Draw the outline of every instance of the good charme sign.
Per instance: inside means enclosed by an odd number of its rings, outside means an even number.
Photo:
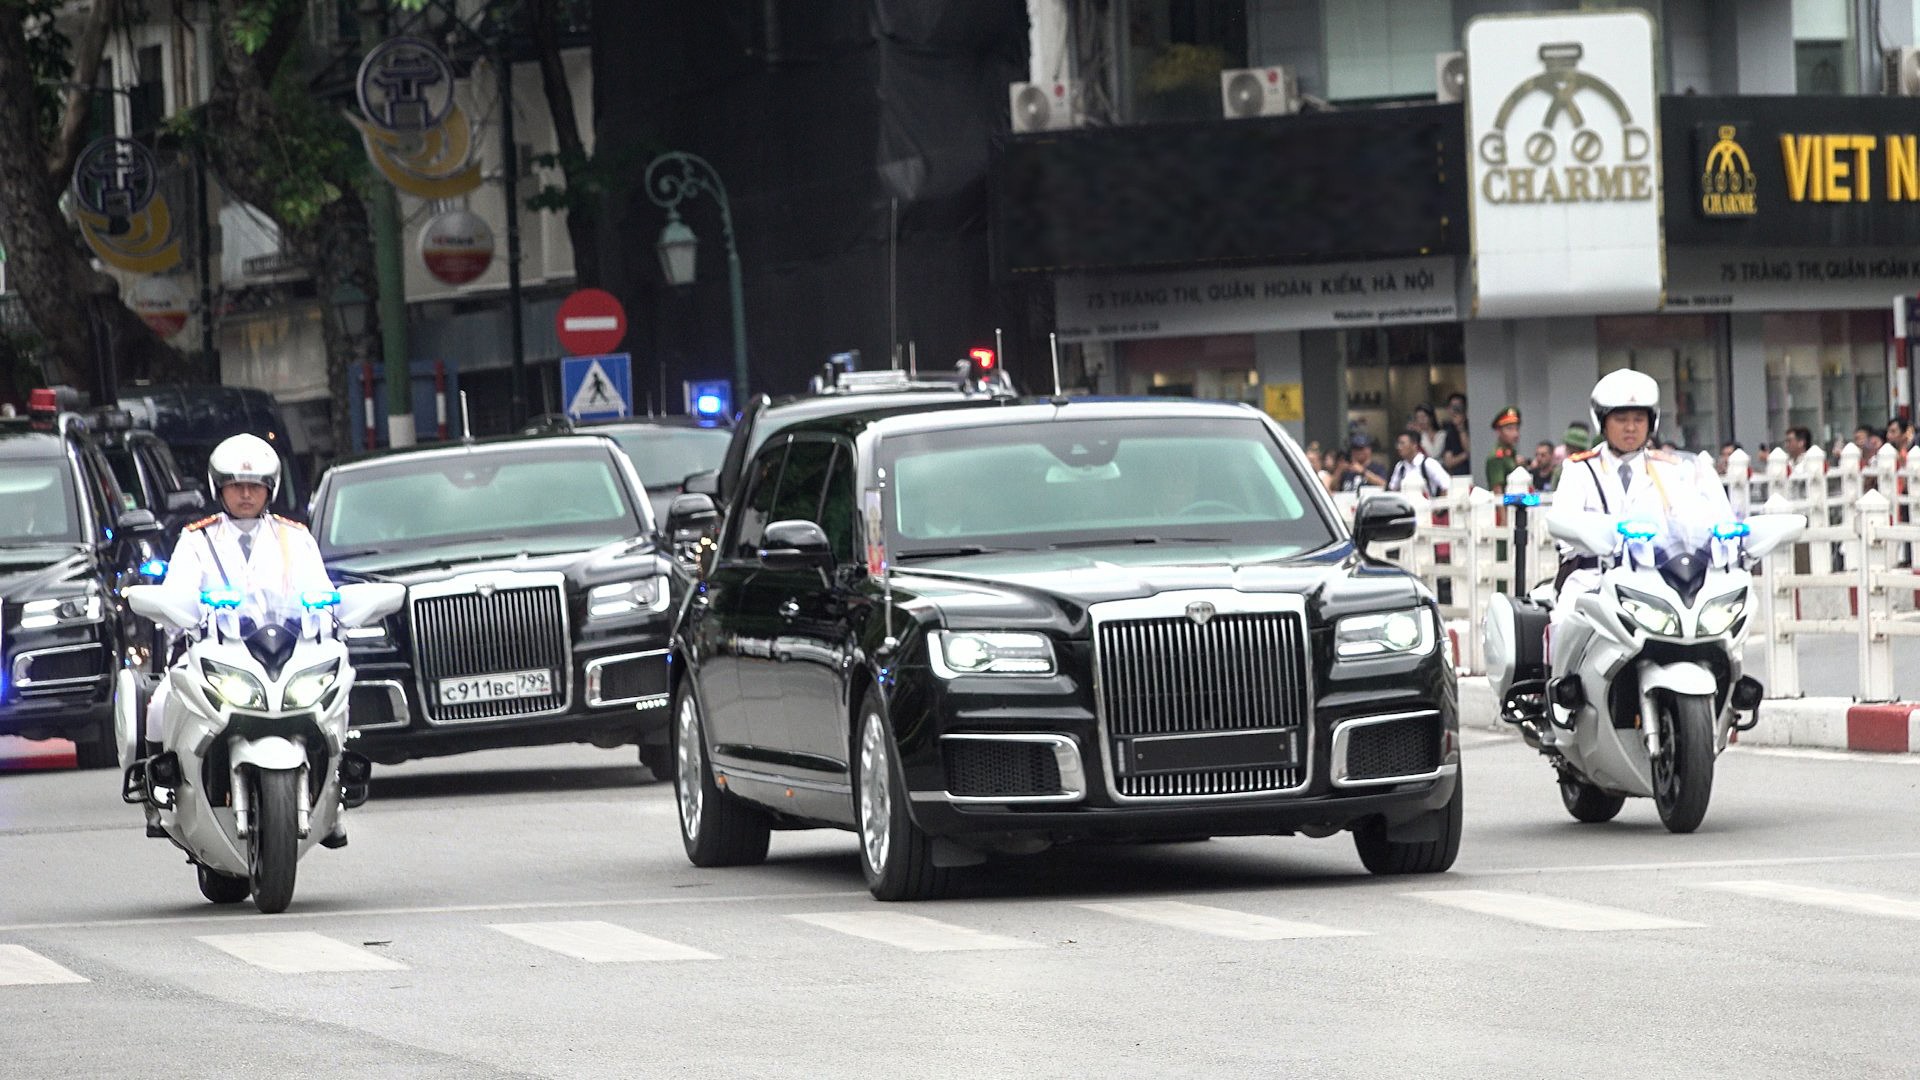
[[[1483,17],[1473,21],[1466,31],[1474,307],[1480,317],[1499,317],[1655,310],[1662,291],[1659,165],[1652,22],[1641,12],[1588,15]]]

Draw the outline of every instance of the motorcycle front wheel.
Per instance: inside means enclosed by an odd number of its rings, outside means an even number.
[[[263,914],[278,914],[289,906],[294,890],[299,847],[297,811],[297,787],[301,777],[296,771],[255,771],[254,819],[250,839],[250,877],[255,905]]]
[[[1662,823],[1672,833],[1691,833],[1705,818],[1711,794],[1714,762],[1714,707],[1712,697],[1675,695],[1663,706],[1665,741],[1662,753],[1651,760],[1655,800]]]

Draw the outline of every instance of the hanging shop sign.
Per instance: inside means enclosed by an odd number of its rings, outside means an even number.
[[[181,246],[174,233],[171,211],[164,194],[158,190],[159,168],[149,149],[136,141],[101,137],[86,146],[76,161],[71,186],[78,223],[86,244],[105,263],[123,271],[145,274],[161,273],[180,264]]]
[[[167,339],[179,334],[186,325],[191,313],[188,295],[175,278],[168,276],[149,276],[141,279],[128,290],[127,299],[129,306],[158,337]]]
[[[1358,263],[1175,272],[1151,275],[1069,275],[1055,278],[1056,328],[1061,342],[1196,336],[1456,320],[1460,315],[1452,257],[1430,257]]]
[[[347,117],[360,130],[370,162],[399,190],[423,199],[453,199],[477,189],[481,181],[471,118],[455,97],[456,81],[452,66],[433,44],[413,37],[398,37],[377,45],[362,62],[357,82],[360,115]]]
[[[1653,24],[1642,12],[1630,11],[1562,16],[1491,16],[1474,19],[1467,28],[1469,192],[1475,313],[1486,318],[1652,310],[1658,305],[1662,283],[1658,114],[1655,94]]]
[[[1798,249],[1812,247],[1879,248],[1920,243],[1920,114],[1911,98],[1844,97],[1840,98],[1670,98],[1663,101],[1668,245],[1674,247]]]
[[[495,251],[495,240],[490,228],[482,218],[463,208],[436,215],[421,229],[418,242],[421,259],[430,275],[448,285],[465,285],[481,277],[491,265]]]

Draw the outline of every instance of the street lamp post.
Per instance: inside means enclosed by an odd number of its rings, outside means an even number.
[[[706,160],[689,153],[672,151],[659,155],[646,168],[644,182],[649,198],[669,214],[657,245],[663,273],[670,285],[681,286],[693,283],[697,238],[680,216],[678,208],[682,201],[705,193],[714,199],[719,208],[727,252],[734,355],[735,402],[744,401],[749,394],[749,383],[742,274],[728,197],[718,174]]]

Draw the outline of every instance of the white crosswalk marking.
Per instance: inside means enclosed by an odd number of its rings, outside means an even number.
[[[1245,940],[1275,940],[1351,936],[1365,936],[1366,932],[1334,928],[1312,923],[1287,920],[1179,901],[1132,901],[1079,905],[1085,909],[1215,936]]]
[[[1589,932],[1698,928],[1703,924],[1680,921],[1629,910],[1584,903],[1535,894],[1485,890],[1441,890],[1404,893],[1409,898],[1554,929]]]
[[[1847,890],[1840,890],[1782,881],[1751,880],[1708,883],[1699,887],[1731,892],[1751,897],[1824,908],[1858,914],[1920,920],[1920,900]]]
[[[199,940],[254,966],[280,973],[406,970],[406,965],[311,931],[200,936]]]
[[[0,986],[86,983],[90,981],[24,946],[0,943]]]
[[[877,911],[789,915],[789,918],[848,935],[875,941],[916,952],[1023,949],[1040,947],[1035,944],[937,921],[929,918],[892,912]]]
[[[512,924],[493,924],[492,929],[533,945],[593,963],[605,963],[720,959],[715,955],[687,946],[642,934],[627,928],[601,921],[562,921]]]

